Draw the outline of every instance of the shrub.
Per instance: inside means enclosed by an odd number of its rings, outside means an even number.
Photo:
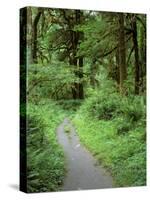
[[[116,126],[117,130],[117,134],[119,135],[123,134],[122,135],[127,133],[127,132],[133,128],[133,123],[132,125],[131,121],[128,120],[123,118],[118,118],[117,121]]]
[[[97,160],[111,171],[116,186],[141,186],[146,184],[146,131],[145,127],[146,123],[145,114],[145,105],[143,97],[137,96],[121,96],[114,91],[111,94],[109,89],[99,91],[97,90],[90,91],[90,97],[81,105],[80,109],[77,113],[73,120],[77,128],[77,131],[81,140],[93,154]]]
[[[107,120],[109,120],[113,118],[120,113],[120,105],[121,99],[120,94],[119,96],[116,92],[112,93],[108,93],[111,91],[107,91],[108,90],[104,91],[99,91],[93,95],[95,95],[96,96],[91,96],[87,101],[86,105],[88,110],[89,110],[89,115],[91,115],[96,118],[100,120],[102,119]]]
[[[123,103],[121,109],[123,113],[125,116],[126,117],[133,122],[136,122],[142,119],[145,119],[146,112],[145,107],[144,101],[143,97],[137,96],[133,96],[135,97],[126,97],[123,99]]]
[[[64,110],[71,110],[76,111],[82,103],[82,100],[60,100],[56,102],[58,103],[57,104],[61,106]]]
[[[27,139],[27,192],[31,192],[57,191],[59,187],[63,180],[64,174],[64,158],[63,151],[57,143],[55,132],[56,127],[63,116],[56,106],[50,102],[47,105],[43,103],[36,106],[28,103],[28,112],[27,118],[28,116]]]

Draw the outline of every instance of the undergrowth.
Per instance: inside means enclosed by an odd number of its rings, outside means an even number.
[[[74,118],[73,121],[77,129],[80,139],[85,145],[93,154],[101,164],[105,166],[111,173],[114,179],[114,186],[142,186],[146,184],[146,133],[145,104],[143,98],[140,96],[120,96],[117,92],[110,90],[93,91],[89,98],[87,98]]]
[[[37,105],[28,104],[27,109],[28,125],[27,123],[27,192],[38,192],[53,191],[57,191],[62,183],[64,176],[64,155],[62,149],[58,144],[56,137],[56,128],[65,115],[63,113],[58,106],[51,102],[42,102]]]

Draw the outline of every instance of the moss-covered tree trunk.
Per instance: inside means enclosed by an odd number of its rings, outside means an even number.
[[[77,55],[79,46],[81,41],[83,40],[83,33],[78,31],[72,31],[71,38],[71,48],[70,52],[71,56],[70,55],[69,61],[70,65],[74,65],[75,69],[74,71],[75,75],[79,80],[79,83],[75,82],[73,83],[72,87],[72,91],[73,99],[83,99],[84,97],[84,92],[82,80],[83,78],[83,57]],[[74,14],[74,18],[73,23],[75,23],[71,25],[73,29],[76,25],[78,25],[82,23],[82,11],[78,10],[75,10]]]
[[[79,80],[78,89],[79,90],[78,93],[78,98],[80,99],[84,99],[84,95],[83,82],[83,59],[84,61],[83,56],[79,56],[78,59],[78,76]],[[77,25],[83,24],[82,23],[83,15],[83,11],[79,10],[76,10],[76,21]],[[81,42],[82,42],[84,38],[84,33],[80,31],[76,33],[77,35],[78,45],[78,49]]]
[[[126,51],[125,38],[124,23],[124,15],[123,13],[119,13],[118,15],[119,19],[119,58],[120,74],[120,93],[125,94],[125,89],[124,82],[127,78],[127,74],[126,59]]]
[[[141,26],[140,27],[140,34],[139,49],[140,64],[141,68],[140,81],[141,88],[141,92],[144,92],[146,89],[146,79],[145,81],[146,73],[146,29],[147,28],[143,27],[143,24],[145,25],[146,21],[145,23],[145,19],[143,19],[144,17],[141,19],[143,23]]]
[[[135,65],[135,94],[139,94],[140,88],[140,71],[139,56],[138,42],[137,37],[137,27],[136,18],[134,14],[132,17],[132,22],[133,34],[133,38],[132,36],[133,40],[134,49]]]
[[[69,64],[74,66],[75,69],[74,70],[75,75],[77,74],[76,70],[77,64],[77,55],[76,57],[77,52],[77,48],[78,40],[77,42],[76,32],[74,31],[72,31],[71,40],[71,49],[69,61]],[[73,99],[77,99],[78,97],[78,86],[77,82],[74,82],[72,86],[72,93]]]
[[[37,57],[38,46],[37,45],[37,38],[38,30],[37,32],[38,28],[38,23],[40,19],[42,13],[42,9],[40,8],[39,8],[36,16],[33,23],[33,52],[32,50],[33,58],[33,62],[36,63],[38,62]]]

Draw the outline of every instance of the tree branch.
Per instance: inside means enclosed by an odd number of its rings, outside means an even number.
[[[42,82],[49,82],[57,80],[59,79],[58,78],[54,78],[52,79],[41,79],[34,82],[31,88],[27,91],[27,96],[33,89],[33,88]],[[59,80],[63,80],[64,78],[63,77],[60,79]]]

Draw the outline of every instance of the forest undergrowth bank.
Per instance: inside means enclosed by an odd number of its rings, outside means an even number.
[[[92,153],[101,164],[106,167],[111,173],[114,179],[115,186],[140,186],[146,184],[146,147],[145,143],[146,137],[145,127],[146,123],[145,114],[145,107],[144,98],[141,96],[122,96],[117,93],[112,87],[102,88],[101,92],[95,90],[91,91],[91,95],[83,104],[78,111],[74,117],[73,121],[75,125],[81,141]]]
[[[65,172],[64,159],[64,154],[62,149],[57,141],[56,134],[56,129],[59,124],[64,118],[64,114],[60,108],[56,106],[54,102],[50,101],[42,101],[36,105],[29,103],[27,109],[28,107],[27,114],[28,119],[27,132],[27,187],[28,185],[27,192],[32,192],[57,191],[61,184],[62,184]]]

